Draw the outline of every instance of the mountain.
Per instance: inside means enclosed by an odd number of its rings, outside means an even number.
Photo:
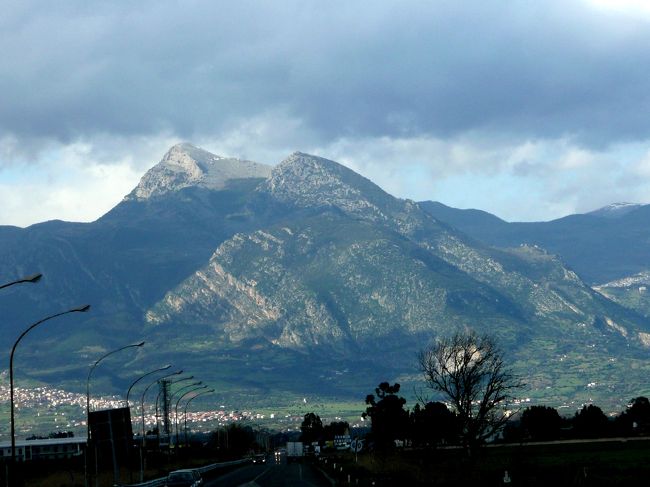
[[[459,210],[434,202],[420,202],[419,206],[433,216],[484,244],[499,247],[516,247],[523,244],[538,246],[558,256],[588,284],[597,285],[628,277],[650,269],[650,253],[647,248],[650,237],[650,205],[616,204],[590,213],[572,215],[547,222],[508,223],[488,213],[471,210]]]
[[[176,192],[188,187],[206,188],[212,190],[219,190],[224,189],[229,181],[250,178],[263,178],[269,175],[272,167],[253,162],[217,156],[197,147],[186,143],[173,146],[165,155],[162,160],[145,174],[138,185],[130,194],[125,197],[125,201],[158,198],[171,192]]]
[[[36,329],[21,346],[17,364],[21,378],[54,383],[72,390],[83,390],[87,367],[100,353],[144,338],[146,348],[126,358],[118,369],[98,375],[94,388],[106,392],[121,392],[137,375],[167,362],[194,373],[236,401],[259,404],[282,401],[298,393],[333,398],[361,398],[380,381],[396,378],[417,387],[416,353],[437,337],[468,327],[497,336],[515,370],[527,378],[530,396],[557,405],[597,398],[616,402],[643,393],[650,328],[641,311],[592,288],[560,258],[537,245],[510,245],[513,225],[483,212],[462,212],[437,204],[418,203],[393,197],[366,178],[333,161],[296,151],[275,167],[215,156],[186,143],[172,147],[122,202],[94,223],[47,222],[23,229],[0,227],[0,270],[6,279],[39,271],[45,275],[41,284],[11,288],[0,295],[0,304],[6,312],[2,325],[3,351],[26,324],[55,311],[86,302],[93,306],[92,312]],[[613,220],[585,214],[584,218],[614,223],[633,217],[641,208]],[[509,243],[498,247],[473,228]]]
[[[595,287],[596,290],[613,301],[636,311],[645,317],[650,319],[650,296],[647,291],[650,286],[650,271],[645,271],[632,276],[617,280]]]
[[[608,218],[618,218],[627,214],[643,206],[638,204],[632,203],[627,203],[623,202],[621,203],[614,203],[590,212],[588,214],[601,217]]]

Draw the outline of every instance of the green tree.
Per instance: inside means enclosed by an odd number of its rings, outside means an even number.
[[[559,439],[561,427],[563,421],[557,410],[551,407],[543,406],[531,406],[524,410],[521,417],[521,428],[525,437],[535,441],[545,441]]]
[[[486,335],[480,336],[471,331],[443,338],[435,344],[421,352],[418,357],[420,367],[428,386],[445,397],[449,402],[458,419],[461,438],[468,454],[485,440],[494,435],[504,426],[509,416],[507,405],[514,398],[513,393],[523,385],[506,367],[502,352],[496,345],[492,338]]]
[[[404,439],[407,435],[409,414],[404,408],[406,401],[403,397],[397,396],[400,389],[400,384],[396,383],[391,385],[387,382],[382,382],[375,390],[375,395],[371,394],[367,396],[365,402],[368,406],[363,414],[364,418],[369,417],[371,421],[371,438],[377,449],[386,449],[392,447],[395,439]]]
[[[627,409],[616,418],[616,425],[618,434],[627,435],[647,435],[650,431],[650,401],[645,397],[641,396],[633,399],[628,405]]]
[[[307,443],[311,443],[317,441],[319,441],[323,434],[323,425],[320,417],[311,411],[310,413],[305,414],[301,427],[301,432],[300,441]]]
[[[600,408],[592,404],[585,406],[575,414],[572,423],[575,436],[579,438],[598,438],[608,436],[610,428],[609,420]]]
[[[336,421],[328,424],[323,427],[323,439],[326,441],[333,441],[335,436],[350,435],[350,430],[349,423],[345,421],[341,421],[337,422]]]
[[[448,409],[444,403],[438,402],[428,402],[422,407],[418,404],[416,404],[410,416],[411,426],[411,438],[415,445],[424,446],[435,446],[441,443],[453,443],[458,438],[458,427],[456,415]]]

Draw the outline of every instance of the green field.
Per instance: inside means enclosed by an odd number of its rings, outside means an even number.
[[[436,450],[405,450],[383,455],[366,453],[359,455],[357,463],[352,454],[328,459],[327,464],[321,460],[321,465],[337,480],[345,481],[350,474],[354,485],[359,478],[359,485],[389,486],[394,485],[419,486],[423,485],[454,486],[474,485],[479,486],[499,486],[506,485],[527,487],[548,486],[646,486],[650,477],[650,439],[639,440],[533,445],[513,445],[485,448],[469,460],[460,449]],[[511,483],[504,484],[505,471]],[[337,462],[336,472],[332,467],[333,462]]]

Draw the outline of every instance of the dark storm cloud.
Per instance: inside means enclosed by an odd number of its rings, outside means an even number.
[[[586,144],[600,146],[619,141],[649,138],[648,110],[650,106],[650,31],[647,20],[607,15],[580,2],[388,2],[155,2],[100,2],[20,2],[6,7],[0,19],[0,45],[3,61],[0,65],[0,134],[24,138],[55,138],[63,142],[107,134],[122,136],[168,133],[187,138],[221,133],[244,119],[281,112],[301,121],[316,138],[325,141],[340,137],[428,135],[441,138],[469,132],[495,133],[503,137],[574,137]]]

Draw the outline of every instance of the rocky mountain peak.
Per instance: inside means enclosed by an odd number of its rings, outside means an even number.
[[[316,156],[299,152],[295,152],[273,169],[269,178],[258,189],[271,194],[277,199],[301,207],[319,207],[334,206],[346,212],[375,219],[384,217],[381,209],[392,202],[395,199],[369,180],[350,169],[336,162]]]
[[[188,187],[195,186],[218,190],[223,188],[228,180],[246,178],[265,178],[271,173],[271,167],[266,165],[244,160],[219,156],[187,143],[181,143],[171,147],[158,164],[145,173],[137,187],[130,194],[126,196],[124,200],[144,200]]]

